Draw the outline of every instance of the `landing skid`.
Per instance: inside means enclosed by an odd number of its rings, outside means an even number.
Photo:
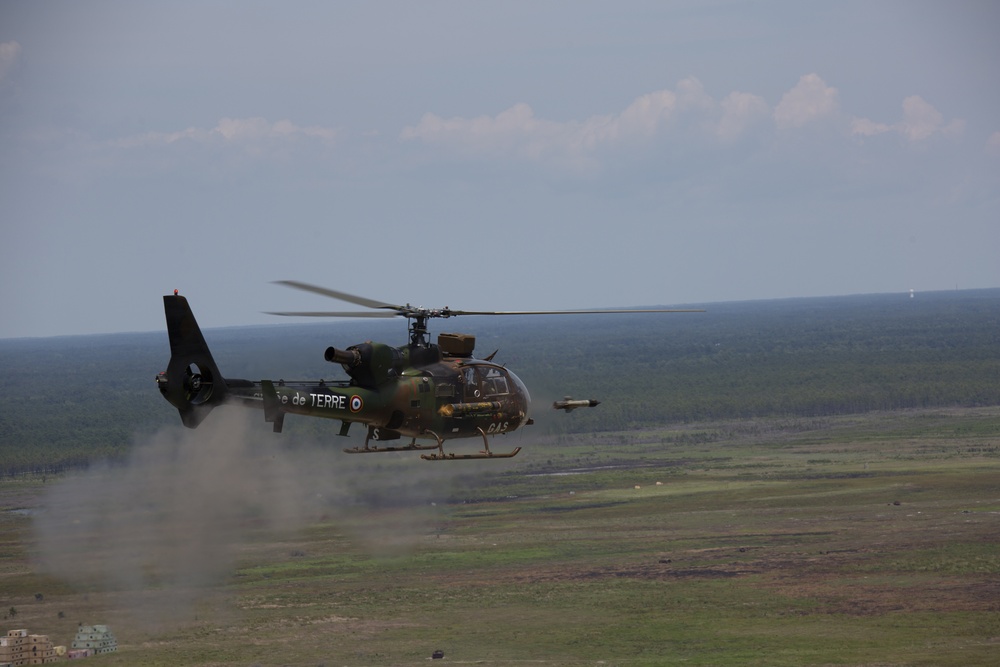
[[[391,447],[364,447],[344,448],[343,452],[351,454],[394,452],[426,450],[438,449],[437,445],[411,445]]]
[[[369,446],[369,440],[367,437],[363,447],[345,448],[343,451],[350,454],[373,453],[411,451],[439,449],[440,444],[434,444],[420,445],[416,444],[416,438],[412,439],[410,444],[404,446],[374,447]]]
[[[344,453],[355,454],[433,450],[439,450],[435,454],[422,454],[421,458],[428,461],[511,458],[515,456],[521,451],[521,447],[516,447],[513,451],[505,453],[495,453],[490,450],[487,434],[481,428],[477,429],[483,440],[484,450],[474,454],[464,454],[444,453],[443,448],[444,439],[432,431],[424,431],[436,440],[436,444],[417,444],[415,437],[409,444],[404,446],[369,446],[370,438],[366,438],[364,446],[343,449]]]
[[[476,454],[463,454],[445,453],[443,450],[443,440],[440,436],[430,431],[426,431],[438,439],[438,445],[431,448],[438,449],[438,453],[434,454],[422,454],[420,458],[430,461],[453,460],[486,459],[511,458],[517,455],[520,451],[522,447],[517,447],[512,451],[508,453],[493,453],[490,449],[487,435],[480,427],[477,430],[483,439],[485,449]]]
[[[520,451],[522,447],[516,447],[513,451],[506,453],[493,453],[489,451],[484,451],[477,454],[458,454],[450,453],[428,454],[422,454],[421,458],[429,461],[452,460],[483,459],[490,459],[511,458],[517,455]]]

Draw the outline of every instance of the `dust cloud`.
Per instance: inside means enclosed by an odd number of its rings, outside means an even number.
[[[328,443],[304,443],[285,435],[272,433],[254,414],[237,408],[216,409],[197,430],[171,427],[136,445],[125,465],[99,467],[64,479],[51,486],[34,522],[41,570],[87,592],[118,592],[136,596],[132,617],[146,615],[149,624],[161,625],[186,615],[203,596],[233,573],[241,553],[256,545],[281,545],[287,549],[278,558],[295,549],[297,530],[318,521],[343,521],[336,531],[376,557],[413,548],[417,540],[436,529],[453,470],[419,461],[413,453],[352,456],[339,451],[356,443],[333,435]]]

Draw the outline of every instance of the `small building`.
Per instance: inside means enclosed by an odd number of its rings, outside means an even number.
[[[25,665],[40,665],[52,663],[57,661],[56,651],[48,636],[31,634],[25,629],[8,630],[6,637],[0,637],[0,667],[21,667]]]
[[[80,625],[77,634],[71,645],[71,654],[76,650],[87,650],[92,651],[91,655],[95,655],[117,651],[117,640],[107,625],[84,626]]]

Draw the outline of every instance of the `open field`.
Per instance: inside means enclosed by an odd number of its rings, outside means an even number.
[[[92,665],[424,665],[438,648],[446,657],[431,664],[537,665],[989,665],[1000,655],[1000,407],[906,411],[851,416],[700,423],[629,432],[556,436],[534,443],[510,463],[434,464],[389,454],[378,462],[399,476],[433,474],[434,490],[423,503],[368,502],[316,514],[292,529],[278,530],[250,514],[233,519],[243,527],[229,557],[212,577],[191,583],[163,577],[153,562],[135,583],[109,579],[84,555],[76,556],[80,575],[69,579],[49,574],[35,525],[65,478],[6,481],[0,484],[0,613],[7,628],[23,627],[68,645],[78,623],[109,623],[120,641],[119,653],[90,659]],[[97,545],[78,553],[128,562],[150,535],[144,532],[106,552]],[[330,460],[353,466],[355,457],[340,456]],[[394,496],[391,486],[372,493]]]

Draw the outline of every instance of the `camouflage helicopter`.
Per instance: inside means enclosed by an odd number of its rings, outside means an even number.
[[[163,297],[171,354],[167,369],[156,376],[157,386],[166,400],[178,409],[184,426],[195,429],[216,405],[235,404],[262,410],[265,422],[272,423],[274,432],[281,432],[286,413],[341,420],[339,435],[346,437],[352,424],[361,423],[368,429],[363,446],[343,449],[349,453],[437,450],[420,456],[427,460],[511,458],[522,448],[499,454],[490,450],[490,438],[531,424],[528,389],[513,372],[492,360],[494,353],[480,360],[473,356],[475,336],[457,333],[440,333],[435,344],[428,342],[427,320],[465,315],[532,315],[692,312],[702,311],[673,309],[534,311],[470,311],[394,305],[296,281],[278,281],[279,284],[362,306],[371,310],[350,312],[278,312],[273,315],[320,317],[405,317],[409,322],[409,343],[399,347],[369,341],[341,349],[330,347],[325,351],[324,360],[341,365],[350,379],[343,381],[294,382],[224,378],[217,367],[186,298],[175,292]],[[445,453],[443,445],[446,440],[479,437],[485,449],[475,454]],[[407,445],[384,445],[404,437],[411,438]]]

